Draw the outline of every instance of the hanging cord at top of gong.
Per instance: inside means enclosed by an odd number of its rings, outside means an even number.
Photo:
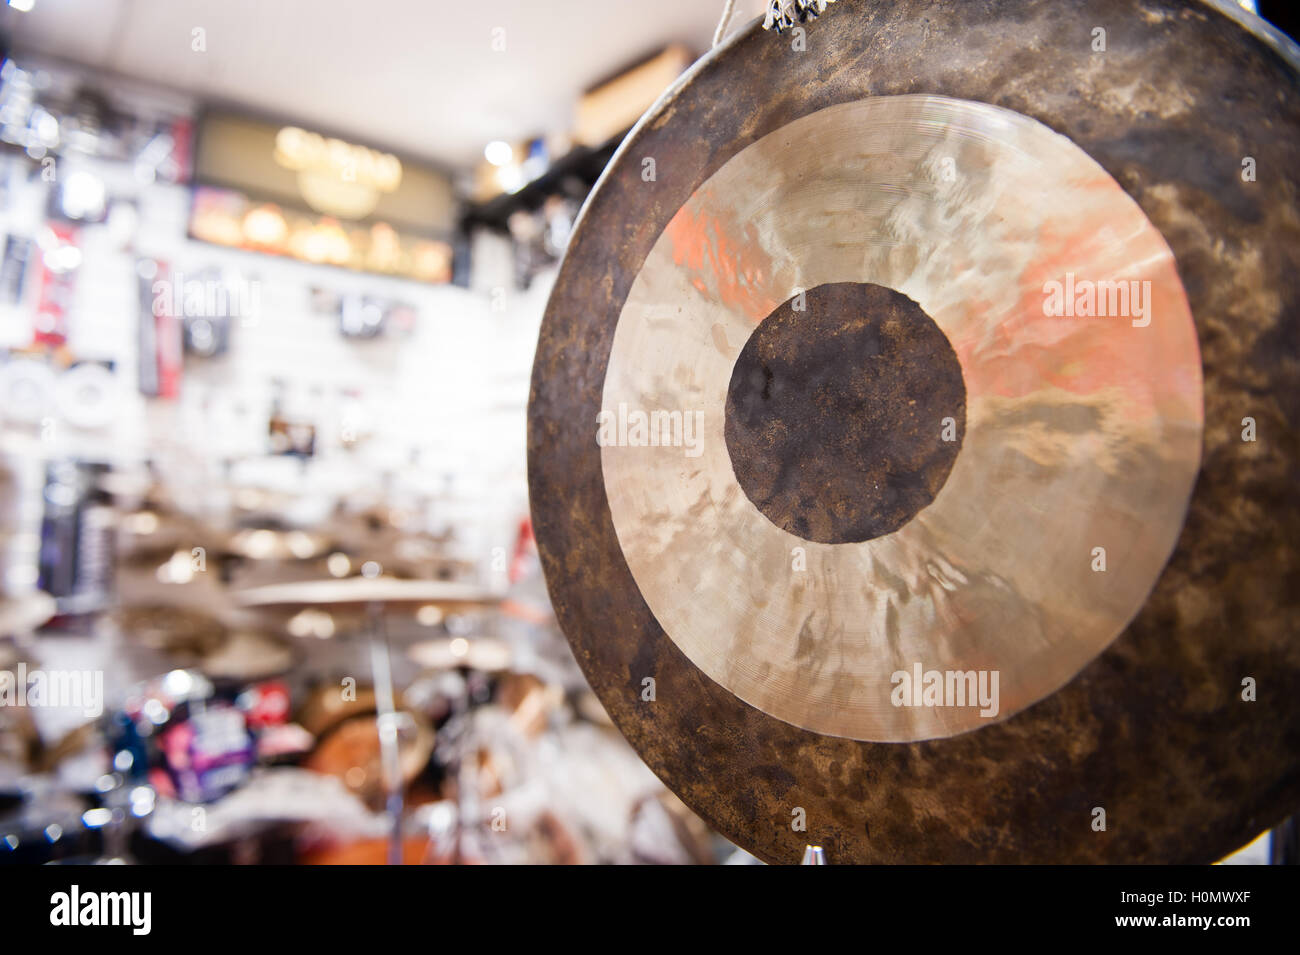
[[[734,11],[734,4],[735,0],[726,0],[721,18],[715,31],[711,45],[715,47],[720,44],[723,38],[730,19]]]
[[[829,4],[836,0],[768,0],[762,26],[764,30],[776,29],[779,34],[796,24],[815,19],[824,12]],[[721,18],[713,37],[712,46],[716,47],[722,42],[728,25],[734,11],[735,0],[726,0]]]

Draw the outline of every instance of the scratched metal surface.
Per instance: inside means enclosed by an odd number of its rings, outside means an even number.
[[[1294,425],[1300,406],[1297,318],[1300,218],[1296,213],[1300,112],[1296,74],[1273,47],[1207,6],[1179,2],[1099,0],[1072,5],[1015,2],[875,4],[844,0],[808,28],[806,53],[752,27],[695,69],[634,132],[587,205],[549,304],[539,343],[529,414],[529,466],[533,513],[552,600],[580,663],[614,720],[655,772],[718,829],[770,862],[797,862],[806,841],[824,844],[832,862],[1209,861],[1241,844],[1300,804],[1300,651],[1292,625],[1300,598],[1300,520],[1292,503],[1300,454]],[[1116,180],[1170,247],[1194,319],[1204,378],[1202,462],[1173,554],[1141,609],[1113,642],[1057,691],[994,726],[919,743],[872,743],[803,729],[747,703],[695,665],[656,619],[620,545],[595,432],[621,312],[665,228],[708,178],[761,137],[827,107],[875,96],[930,94],[1012,109],[1065,136]],[[1011,542],[1032,553],[1043,539],[1029,523]],[[1093,54],[1088,37],[1096,24],[1107,29],[1108,52]],[[1244,415],[1257,419],[1260,440],[1241,442]],[[1257,702],[1240,699],[1245,676],[1260,680]],[[1256,183],[1239,177],[1244,155],[1259,165]],[[656,158],[656,182],[642,180],[643,157]],[[1093,807],[1106,808],[1107,830],[1092,830]],[[656,701],[642,700],[643,678],[656,679]],[[790,826],[796,808],[807,813],[807,832]],[[964,448],[938,500],[951,493]]]

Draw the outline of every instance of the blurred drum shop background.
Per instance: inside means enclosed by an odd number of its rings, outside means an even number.
[[[553,621],[529,526],[523,436],[530,367],[544,303],[578,207],[628,127],[711,40],[720,10],[688,0],[648,5],[387,3],[380,14],[342,3],[29,0],[0,8],[0,424],[0,666],[11,705],[0,707],[0,861],[351,862],[603,862],[712,863],[742,857],[669,794],[610,725]],[[741,3],[733,29],[760,11]]]

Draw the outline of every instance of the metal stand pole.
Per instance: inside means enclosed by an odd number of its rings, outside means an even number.
[[[806,847],[800,865],[825,865],[829,864],[822,847],[809,844]]]
[[[368,604],[368,634],[372,673],[375,688],[381,761],[387,811],[391,825],[387,862],[391,865],[400,865],[402,861],[402,841],[403,799],[398,740],[397,714],[395,708],[389,647],[384,620],[382,603],[376,601]]]

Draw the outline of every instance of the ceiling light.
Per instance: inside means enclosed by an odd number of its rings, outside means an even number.
[[[499,140],[488,143],[484,150],[485,159],[491,164],[499,167],[510,163],[514,157],[514,151],[510,144]]]
[[[28,12],[32,10],[36,0],[8,0],[8,5],[13,9],[22,12]]]

